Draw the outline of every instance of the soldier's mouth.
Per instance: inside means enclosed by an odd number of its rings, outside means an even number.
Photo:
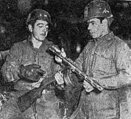
[[[46,36],[46,32],[39,35],[43,36]]]
[[[90,32],[91,35],[95,34],[93,33],[95,32]]]

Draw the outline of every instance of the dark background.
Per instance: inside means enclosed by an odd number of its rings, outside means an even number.
[[[53,26],[52,26],[48,36],[48,38],[60,47],[64,47],[65,51],[66,51],[67,57],[69,57],[73,60],[75,60],[84,47],[88,42],[90,38],[87,28],[88,27],[86,23],[82,22],[84,10],[84,7],[92,0],[0,0],[0,51],[2,51],[9,50],[11,46],[15,43],[23,40],[27,38],[29,34],[27,27],[25,24],[27,16],[28,16],[29,12],[36,8],[39,8],[47,10],[50,14],[52,19]],[[111,26],[111,29],[114,33],[116,35],[123,39],[124,41],[128,43],[131,48],[131,2],[130,2],[126,0],[107,0],[107,1],[110,5],[112,12],[114,16],[114,20]],[[4,81],[0,72],[0,91],[9,89],[7,90],[13,89],[14,84],[8,83],[3,83]],[[4,63],[5,59],[1,60],[0,61],[0,67]],[[1,89],[4,88],[6,89]]]
[[[0,0],[0,51],[8,50],[13,44],[13,43],[21,41],[25,39],[28,35],[28,31],[26,27],[25,22],[29,12],[34,9],[37,8],[41,8],[47,10],[50,14],[52,18],[53,26],[48,36],[50,40],[51,40],[56,44],[57,44],[61,47],[65,47],[68,56],[74,59],[76,58],[86,44],[90,38],[90,37],[87,30],[87,24],[82,22],[84,8],[86,4],[87,4],[92,0]],[[110,5],[115,19],[113,23],[111,28],[117,36],[118,36],[124,40],[130,45],[131,21],[131,2],[127,0],[106,0]],[[77,53],[76,49],[77,48],[77,46],[79,48]]]

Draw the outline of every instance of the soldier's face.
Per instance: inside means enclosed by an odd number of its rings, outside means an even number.
[[[48,27],[48,22],[41,20],[36,20],[36,23],[35,21],[34,27],[32,27],[30,31],[31,31],[33,35],[36,39],[37,40],[42,41],[47,37],[48,31],[48,29],[49,25]]]
[[[103,35],[103,31],[108,27],[104,25],[106,24],[103,24],[103,22],[101,23],[100,19],[96,18],[94,18],[88,21],[88,29],[90,33],[90,34],[92,37],[93,38],[98,38],[102,36]]]

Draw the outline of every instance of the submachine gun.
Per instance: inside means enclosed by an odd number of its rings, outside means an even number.
[[[70,66],[70,70],[71,68],[73,72],[82,77],[82,79],[86,81],[92,86],[99,91],[102,91],[103,89],[103,87],[92,77],[90,77],[87,75],[77,67],[75,63],[70,59],[66,57],[63,57],[61,54],[60,50],[55,46],[52,46],[48,49],[51,51],[57,56],[62,59],[63,62]]]
[[[54,74],[55,75],[54,73],[53,75],[49,77],[45,77],[40,86],[40,87],[32,89],[32,90],[26,93],[20,97],[18,99],[17,104],[21,112],[23,112],[33,105],[36,101],[41,96],[42,92],[47,86],[53,82],[55,82]],[[72,60],[66,57],[63,57],[59,51],[60,51],[57,47],[53,46],[52,45],[49,49],[49,50],[63,60],[63,62],[64,62],[70,66],[72,68],[70,69],[74,69],[72,71],[83,77],[83,80],[85,80],[92,86],[96,89],[100,91],[104,90],[103,89],[103,87],[96,81],[92,78],[87,75],[78,68]]]
[[[62,61],[63,66],[65,63],[65,66],[69,66],[69,67],[72,71],[73,72],[79,76],[80,76],[80,80],[81,78],[83,82],[84,80],[88,82],[90,85],[94,87],[94,89],[95,89],[100,92],[104,89],[93,77],[90,77],[87,75],[76,66],[75,62],[74,62],[70,59],[66,57],[64,57],[61,55],[61,51],[55,46],[53,46],[48,49],[55,54],[57,56],[62,59],[63,63]],[[70,117],[67,118],[70,119],[75,119],[76,115],[78,114],[79,110],[83,103],[82,104],[85,94],[86,91],[84,89],[81,93],[81,94],[78,106],[77,107],[73,113],[72,113]]]

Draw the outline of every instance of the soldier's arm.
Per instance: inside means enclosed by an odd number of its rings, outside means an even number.
[[[15,44],[10,50],[8,56],[7,54],[6,60],[2,67],[1,72],[2,70],[2,74],[5,80],[6,81],[11,82],[9,81],[14,81],[19,79],[18,72],[19,74],[19,66],[21,61],[22,53],[21,48],[20,50],[19,44]]]
[[[131,84],[131,50],[126,43],[122,42],[117,46],[116,50],[117,48],[116,53],[116,59],[115,57],[116,66],[117,74],[112,76],[105,77],[104,76],[102,80],[99,80],[100,84],[102,84],[104,86],[108,88],[108,87],[112,87],[117,88],[124,86],[129,85]]]

